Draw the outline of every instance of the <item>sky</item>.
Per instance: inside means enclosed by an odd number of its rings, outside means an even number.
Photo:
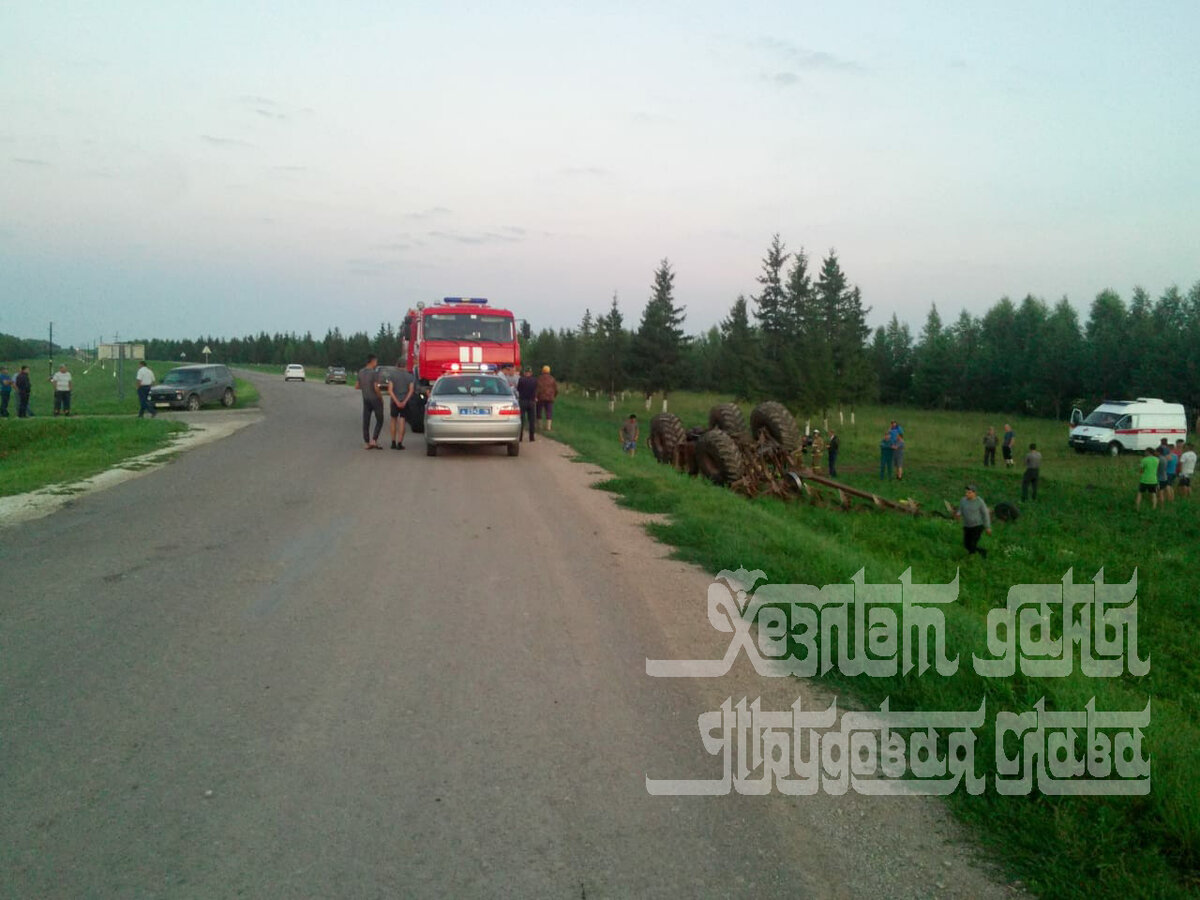
[[[670,260],[687,331],[700,333],[724,319],[738,295],[752,296],[773,234],[818,265],[833,250],[876,326],[896,315],[917,333],[935,302],[944,320],[984,312],[1003,297],[1068,298],[1085,317],[1097,292],[1188,288],[1200,279],[1200,2],[1178,2],[622,2],[291,2],[13,0],[0,6],[0,332],[40,339],[53,321],[56,343],[81,345],[130,337],[231,337],[260,332],[375,331],[417,302],[458,295],[484,296],[540,328],[572,327],[617,299],[627,326],[636,327],[661,259]]]

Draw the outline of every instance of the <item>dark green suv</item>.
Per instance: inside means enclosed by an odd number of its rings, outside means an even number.
[[[150,393],[150,402],[157,408],[185,409],[196,412],[204,403],[219,402],[226,408],[235,406],[236,398],[233,373],[225,366],[216,364],[182,366],[169,371],[160,382],[152,387]]]

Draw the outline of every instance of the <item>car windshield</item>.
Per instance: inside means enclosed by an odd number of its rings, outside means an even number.
[[[163,380],[163,384],[195,384],[200,382],[201,378],[201,374],[199,370],[191,369],[177,369],[167,373]]]
[[[512,320],[503,316],[470,314],[432,313],[425,317],[424,332],[426,340],[444,340],[498,342],[507,342],[512,340]]]
[[[1105,428],[1113,428],[1122,414],[1108,411],[1095,410],[1085,419],[1083,424],[1090,426]]]
[[[464,376],[445,376],[436,383],[434,392],[435,396],[499,396],[511,399],[513,393],[505,380],[494,376]]]

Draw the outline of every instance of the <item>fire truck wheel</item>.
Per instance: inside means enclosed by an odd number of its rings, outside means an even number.
[[[715,484],[724,485],[739,479],[742,474],[742,457],[734,439],[720,429],[711,429],[703,434],[696,443],[695,458],[699,472]]]
[[[717,428],[733,437],[745,434],[747,430],[745,420],[740,407],[732,403],[714,405],[709,412],[709,428]]]
[[[674,459],[676,448],[687,441],[686,433],[680,418],[672,413],[661,413],[656,415],[651,419],[650,436],[650,446],[655,457],[659,462],[672,463]]]
[[[774,401],[766,401],[755,407],[751,415],[751,431],[756,440],[765,431],[772,440],[779,444],[785,453],[791,454],[801,446],[800,430],[793,416],[781,403]]]

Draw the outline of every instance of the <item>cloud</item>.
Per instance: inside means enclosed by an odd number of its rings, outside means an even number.
[[[592,166],[588,167],[567,167],[560,170],[560,174],[571,177],[578,177],[582,176],[603,178],[610,177],[612,173],[606,169],[599,167]]]
[[[12,157],[12,161],[21,165],[36,167],[51,167],[51,163],[42,159],[34,158]]]
[[[409,219],[420,220],[424,220],[452,214],[451,210],[445,207],[437,206],[420,211],[408,213],[405,217]]]
[[[510,226],[498,231],[468,233],[444,231],[432,231],[427,234],[432,238],[446,240],[464,244],[479,245],[490,243],[513,243],[523,241],[525,231]]]
[[[788,41],[780,41],[778,37],[761,37],[750,43],[750,49],[756,54],[766,54],[779,61],[790,70],[840,72],[866,72],[865,67],[852,60],[844,59],[822,50],[811,50]],[[790,71],[783,74],[795,74]]]
[[[215,146],[252,148],[254,145],[242,140],[219,137],[204,134],[199,137],[205,142]]]

